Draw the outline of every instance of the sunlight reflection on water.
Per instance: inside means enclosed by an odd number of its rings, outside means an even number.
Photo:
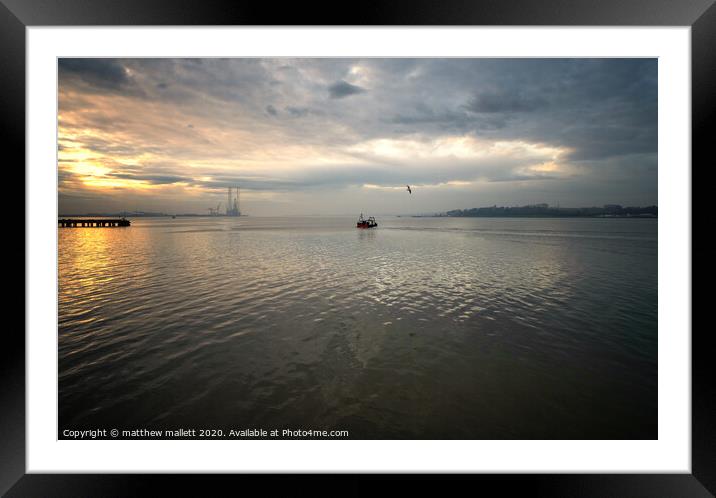
[[[307,427],[350,430],[355,438],[656,438],[657,268],[657,220],[424,218],[384,218],[373,230],[356,230],[353,218],[308,218],[171,218],[134,219],[130,228],[59,230],[59,401],[60,427],[120,426],[252,426],[270,428]]]

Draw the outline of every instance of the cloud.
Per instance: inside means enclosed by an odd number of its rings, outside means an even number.
[[[303,117],[309,114],[310,110],[309,109],[305,107],[301,107],[287,106],[285,109],[291,116],[296,117]]]
[[[356,85],[353,85],[345,81],[341,80],[332,84],[328,88],[330,97],[333,99],[339,99],[347,97],[353,95],[365,92],[366,90]]]
[[[528,96],[522,93],[510,93],[502,91],[503,92],[487,92],[479,94],[472,98],[465,107],[470,111],[476,113],[526,112],[531,112],[545,107],[548,104],[546,100],[537,96]]]
[[[285,203],[310,190],[316,199],[343,190],[360,199],[364,183],[387,188],[405,183],[428,185],[443,191],[480,189],[481,195],[523,196],[534,203],[546,194],[565,203],[572,197],[599,204],[604,199],[623,204],[656,203],[657,127],[657,64],[655,59],[139,59],[59,59],[59,180],[64,199],[102,200],[101,188],[111,188],[118,195],[153,195],[153,205],[181,206],[203,196],[219,195],[226,185],[241,184],[247,200],[253,193],[281,192]],[[440,205],[451,210],[453,200],[445,193]],[[369,91],[370,98],[349,98]]]
[[[191,182],[191,179],[183,176],[169,175],[148,175],[125,173],[109,173],[106,177],[121,179],[139,181],[160,185],[187,182]]]
[[[91,86],[99,87],[101,89],[112,89],[116,90],[127,86],[131,83],[131,79],[126,70],[119,60],[115,59],[91,58],[60,58],[58,61],[58,70],[60,79],[72,78],[76,78]]]

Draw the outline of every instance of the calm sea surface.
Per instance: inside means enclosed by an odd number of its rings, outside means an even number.
[[[571,438],[657,438],[657,219],[521,219],[380,217],[378,229],[356,230],[354,218],[241,218],[133,218],[131,228],[59,228],[59,429],[96,428],[297,429],[348,430],[351,438],[567,439]]]

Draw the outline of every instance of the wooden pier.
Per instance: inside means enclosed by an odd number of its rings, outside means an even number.
[[[121,219],[59,219],[58,223],[60,227],[66,227],[70,228],[81,227],[126,227],[130,226],[130,221],[123,218]]]

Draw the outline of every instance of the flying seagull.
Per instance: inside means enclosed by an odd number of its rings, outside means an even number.
[[[408,185],[406,185],[407,189],[407,190],[411,195],[412,193],[412,191],[410,186]]]

